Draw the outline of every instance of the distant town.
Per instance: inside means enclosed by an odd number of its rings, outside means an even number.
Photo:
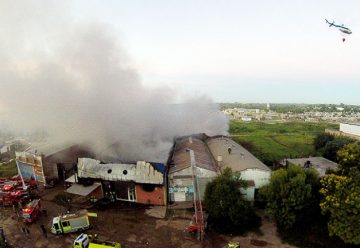
[[[349,105],[341,104],[337,105],[333,104],[279,104],[267,103],[269,104],[251,103],[247,104],[241,103],[220,103],[220,107],[223,113],[225,113],[231,119],[246,121],[294,121],[317,122],[328,122],[333,123],[348,122],[355,123],[360,121],[360,106],[354,105]]]

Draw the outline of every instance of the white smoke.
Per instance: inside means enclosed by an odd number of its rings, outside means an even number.
[[[123,160],[164,160],[168,154],[174,137],[196,133],[219,134],[226,134],[228,126],[227,120],[212,100],[204,96],[194,99],[187,99],[178,95],[175,88],[148,89],[142,85],[141,78],[135,69],[131,67],[131,63],[111,28],[107,25],[92,23],[73,23],[60,17],[55,21],[44,16],[35,16],[41,11],[30,12],[34,9],[29,5],[25,6],[29,12],[14,15],[16,5],[0,3],[0,79],[1,87],[0,110],[0,122],[17,130],[45,129],[49,135],[48,142],[56,144],[67,142],[89,144],[98,154],[115,155]],[[174,99],[183,98],[184,104],[174,104]],[[22,14],[30,19],[19,21],[17,17]],[[52,21],[57,29],[50,28]],[[36,8],[47,8],[39,5]],[[114,144],[113,149],[108,148]]]

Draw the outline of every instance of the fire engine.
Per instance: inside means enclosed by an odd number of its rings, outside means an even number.
[[[25,223],[31,223],[35,221],[38,217],[41,211],[41,208],[40,199],[35,199],[27,204],[25,208],[22,209],[22,215],[24,224]]]
[[[90,228],[89,216],[92,217],[97,217],[97,213],[90,213],[86,211],[88,210],[80,210],[80,211],[64,213],[59,216],[53,218],[53,222],[51,230],[52,233],[56,234],[67,233],[85,230]]]

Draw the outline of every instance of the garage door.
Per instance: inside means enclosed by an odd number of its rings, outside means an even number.
[[[185,192],[174,192],[174,200],[177,201],[186,201]]]

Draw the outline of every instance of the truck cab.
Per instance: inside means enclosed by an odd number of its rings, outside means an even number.
[[[51,232],[55,234],[59,234],[63,232],[62,231],[60,224],[60,217],[55,217],[54,216],[52,225],[51,230]]]
[[[24,224],[25,223],[31,223],[35,221],[38,217],[40,213],[41,209],[40,199],[35,199],[26,205],[26,207],[22,209],[22,215]]]
[[[74,242],[73,247],[74,248],[121,248],[121,247],[120,243],[116,242],[106,241],[98,239],[96,235],[93,237],[92,235],[88,235],[83,233],[77,237]]]
[[[89,240],[88,235],[84,234],[82,234],[78,236],[75,240],[73,246],[73,248],[88,248],[89,246]]]

